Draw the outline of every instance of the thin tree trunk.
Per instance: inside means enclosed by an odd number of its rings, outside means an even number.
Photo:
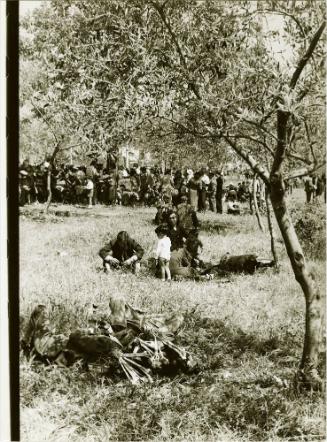
[[[318,373],[319,354],[323,328],[323,303],[316,283],[313,275],[309,270],[303,254],[302,249],[287,209],[286,202],[285,193],[280,191],[283,185],[282,180],[279,179],[272,187],[271,192],[271,201],[278,224],[283,237],[287,252],[290,259],[294,274],[304,293],[306,309],[305,316],[305,334],[303,350],[299,373],[299,380],[312,388],[321,388],[322,381]],[[275,189],[277,183],[279,188]]]
[[[48,169],[47,176],[47,201],[46,209],[45,211],[47,215],[49,210],[49,209],[52,199],[51,181],[51,168],[52,170],[51,164]]]
[[[270,191],[271,201],[278,224],[283,237],[286,248],[292,267],[296,279],[300,285],[304,294],[306,307],[305,314],[305,334],[302,358],[299,370],[299,379],[302,384],[316,389],[322,387],[322,381],[318,373],[319,353],[322,334],[323,318],[322,310],[323,306],[319,290],[313,275],[309,270],[300,244],[287,208],[285,193],[285,186],[281,168],[287,143],[287,125],[289,117],[289,113],[279,110],[277,113],[277,131],[278,139],[276,152],[270,178]]]
[[[276,269],[279,267],[279,263],[278,256],[276,248],[276,241],[275,232],[273,224],[271,209],[270,204],[270,198],[269,193],[267,187],[266,188],[265,197],[266,201],[267,215],[268,226],[270,235],[271,243],[271,250],[273,257],[274,261],[274,265]]]
[[[46,213],[48,213],[52,200],[51,180],[51,176],[54,166],[54,164],[56,156],[60,149],[60,142],[58,141],[55,146],[54,150],[50,159],[50,164],[48,169],[47,178],[47,189],[48,195],[47,200]]]
[[[256,173],[253,178],[252,188],[253,196],[253,201],[255,212],[256,217],[258,222],[259,227],[262,232],[265,232],[265,229],[261,219],[261,217],[258,206],[257,202],[256,193],[256,185],[255,187],[256,179]]]

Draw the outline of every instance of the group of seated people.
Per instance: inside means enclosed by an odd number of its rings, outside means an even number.
[[[201,247],[203,246],[198,237],[199,222],[193,208],[188,204],[187,200],[183,200],[182,203],[177,206],[177,210],[170,210],[162,214],[160,220],[157,219],[158,226],[155,230],[158,240],[157,246],[152,257],[155,261],[156,265],[156,273],[163,280],[171,280],[172,276],[170,270],[172,263],[170,262],[172,253],[175,253],[175,258],[178,262],[179,251],[184,251],[186,245],[190,249],[191,243]],[[99,252],[99,254],[103,261],[104,270],[108,272],[115,268],[121,267],[130,268],[137,274],[140,269],[140,262],[144,255],[144,248],[124,231],[118,233],[117,237],[108,242]],[[190,260],[188,264],[192,267],[199,265],[199,260]],[[193,256],[198,256],[194,253]]]

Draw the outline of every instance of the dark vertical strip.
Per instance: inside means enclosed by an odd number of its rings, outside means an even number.
[[[8,275],[9,279],[8,283],[9,291],[9,341],[10,349],[9,353],[10,371],[10,404],[11,426],[11,441],[17,441],[20,439],[19,416],[19,320],[19,242],[18,219],[19,214],[18,207],[18,165],[19,157],[18,153],[19,139],[19,93],[18,89],[19,67],[18,53],[19,47],[19,5],[17,1],[7,1],[7,63],[6,67],[7,73],[7,160],[8,194]]]

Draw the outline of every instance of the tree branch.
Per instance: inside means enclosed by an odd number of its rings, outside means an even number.
[[[310,174],[313,173],[319,169],[326,166],[326,161],[323,162],[317,165],[313,165],[310,167],[299,169],[292,172],[288,174],[285,178],[285,180],[297,178],[299,178]]]
[[[285,11],[276,10],[268,9],[264,9],[260,10],[254,11],[254,13],[267,13],[272,14],[283,15],[291,18],[297,25],[302,35],[306,40],[307,36],[300,22],[294,15],[289,13]]]
[[[258,163],[251,155],[246,152],[229,138],[229,136],[222,136],[233,149],[250,167],[254,172],[258,174],[267,185],[269,185],[269,175],[267,170]]]
[[[74,147],[80,146],[81,145],[85,143],[81,142],[80,143],[76,143],[78,144],[71,145],[67,147],[62,147],[61,146],[60,151],[62,151],[68,150]]]
[[[302,157],[301,156],[294,153],[288,152],[285,153],[288,158],[292,158],[304,163],[308,165],[312,164],[311,163],[311,162]]]
[[[315,34],[305,54],[301,59],[299,62],[297,67],[292,77],[290,84],[290,88],[293,90],[303,70],[309,59],[312,55],[323,32],[326,24],[326,21],[324,21],[319,28]]]
[[[190,128],[179,122],[171,118],[169,118],[162,116],[157,116],[152,118],[157,119],[162,119],[182,128],[185,132],[190,134],[196,137],[203,138],[209,138],[212,136],[209,134],[201,133],[195,130]]]
[[[164,11],[164,7],[165,3],[162,5],[159,4],[154,1],[149,2],[152,4],[154,8],[158,13],[162,21],[169,33],[177,51],[179,55],[180,60],[184,68],[185,72],[189,71],[186,60],[178,41],[176,36],[170,25],[169,21],[168,21]],[[190,81],[189,77],[187,75],[187,80],[190,87],[193,92],[198,99],[201,99],[201,97],[197,87],[193,81]]]
[[[280,173],[280,169],[285,157],[285,155],[287,144],[287,126],[289,118],[291,114],[288,112],[283,111],[279,109],[277,112],[277,132],[278,138],[274,161],[272,167],[271,172],[271,176],[276,175]],[[297,67],[294,72],[292,78],[290,82],[290,88],[293,90],[303,70],[309,59],[312,55],[316,47],[324,29],[326,24],[325,20],[315,34],[310,44],[308,49],[302,58],[299,62]]]
[[[305,124],[305,128],[307,137],[311,152],[314,161],[316,164],[316,157],[314,152],[313,145],[314,144],[311,139],[309,127],[307,121],[305,121],[304,124]]]
[[[250,136],[246,135],[237,135],[229,134],[227,135],[231,138],[240,139],[247,139],[256,143],[261,144],[273,157],[274,155],[274,153],[272,149],[267,145],[265,141],[261,141],[260,139],[254,138]]]
[[[43,121],[46,123],[53,135],[57,144],[59,144],[59,142],[55,132],[53,128],[52,127],[51,123],[49,121],[43,114],[40,110],[35,104],[31,98],[31,103],[34,108],[38,113]]]
[[[242,122],[243,121],[258,128],[260,130],[264,132],[268,135],[273,138],[277,141],[277,137],[267,129],[264,127],[259,123],[249,120],[242,118]]]

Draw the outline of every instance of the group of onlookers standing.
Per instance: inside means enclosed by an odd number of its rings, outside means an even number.
[[[314,201],[318,199],[324,194],[324,202],[326,202],[326,176],[324,172],[321,176],[313,174],[305,177],[304,180],[304,188],[306,195],[306,202],[309,203]]]
[[[133,206],[137,204],[149,206],[156,205],[161,201],[176,206],[184,195],[196,211],[215,210],[221,214],[223,209],[222,204],[224,193],[224,179],[221,171],[211,171],[207,168],[203,168],[194,173],[192,169],[181,169],[167,170],[163,173],[158,167],[135,167],[128,169],[108,168],[94,159],[89,166],[78,166],[63,164],[50,167],[50,163],[46,161],[37,165],[31,165],[27,159],[19,167],[19,188],[21,205],[29,204],[35,202],[44,203],[47,199],[50,189],[53,202],[73,204],[88,204],[90,207],[97,204],[113,205],[118,204]]]
[[[86,205],[90,208],[97,204],[110,205],[120,204],[126,206],[134,206],[139,205],[150,206],[175,207],[186,199],[195,212],[204,212],[208,210],[219,213],[239,214],[241,210],[240,203],[247,202],[252,213],[255,196],[259,208],[265,205],[265,187],[262,181],[249,176],[237,184],[226,185],[225,178],[221,170],[204,167],[196,171],[190,168],[174,169],[163,172],[156,166],[150,168],[136,166],[129,169],[106,166],[96,160],[91,161],[90,166],[78,166],[63,164],[50,167],[50,163],[46,161],[38,165],[32,165],[26,159],[19,168],[19,187],[20,205],[29,204],[35,202],[43,203],[48,199],[50,185],[52,201],[60,203]],[[307,177],[303,180],[307,203],[326,193],[325,174],[321,176],[315,175]],[[296,179],[285,183],[287,191],[290,195],[294,188],[302,184]]]

